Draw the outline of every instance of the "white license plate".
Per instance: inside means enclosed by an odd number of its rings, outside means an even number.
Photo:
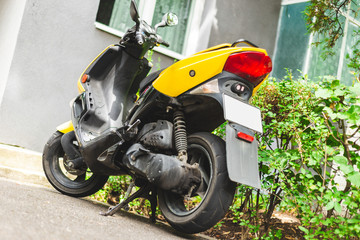
[[[233,122],[253,130],[257,132],[262,133],[262,126],[261,113],[260,109],[257,108],[251,105],[247,104],[229,96],[224,94],[223,96],[224,116],[225,119],[231,122]]]

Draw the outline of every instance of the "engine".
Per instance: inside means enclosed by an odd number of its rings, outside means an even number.
[[[155,123],[146,124],[139,133],[138,142],[130,147],[127,151],[122,160],[124,165],[136,173],[142,176],[155,185],[164,190],[169,190],[183,195],[188,193],[194,186],[196,187],[200,185],[201,181],[201,173],[199,170],[197,165],[190,165],[179,160],[177,156],[173,155],[168,155],[161,153],[151,152],[156,150],[156,152],[163,151],[165,152],[174,149],[173,132],[173,124],[164,120],[160,120]]]

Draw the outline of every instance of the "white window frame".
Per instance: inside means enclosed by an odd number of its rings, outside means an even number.
[[[154,48],[154,51],[158,52],[170,57],[180,60],[196,52],[197,44],[193,44],[194,42],[197,43],[199,38],[199,32],[201,24],[201,18],[205,4],[205,0],[193,0],[191,4],[191,8],[189,18],[187,25],[187,29],[185,35],[183,48],[182,53],[180,53],[173,51],[161,46]],[[150,24],[152,21],[155,7],[156,3],[156,0],[140,0],[139,7],[138,5],[140,18]],[[104,24],[99,22],[95,22],[95,26],[96,28],[121,38],[125,33],[121,31],[108,26]]]

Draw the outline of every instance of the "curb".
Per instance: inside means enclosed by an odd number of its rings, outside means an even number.
[[[42,169],[42,154],[34,151],[28,150],[18,147],[11,146],[3,144],[0,144],[0,177],[18,181],[50,187],[50,185],[45,176]]]

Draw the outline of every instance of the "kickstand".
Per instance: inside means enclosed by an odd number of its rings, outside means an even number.
[[[115,214],[116,212],[122,208],[127,207],[128,203],[129,203],[135,199],[141,197],[148,199],[150,201],[151,209],[152,213],[150,217],[151,221],[154,222],[156,221],[156,217],[157,197],[157,193],[156,189],[152,184],[148,183],[141,187],[140,188],[140,189],[117,205],[113,207],[109,207],[108,211],[104,213],[99,213],[104,216],[111,216]]]

